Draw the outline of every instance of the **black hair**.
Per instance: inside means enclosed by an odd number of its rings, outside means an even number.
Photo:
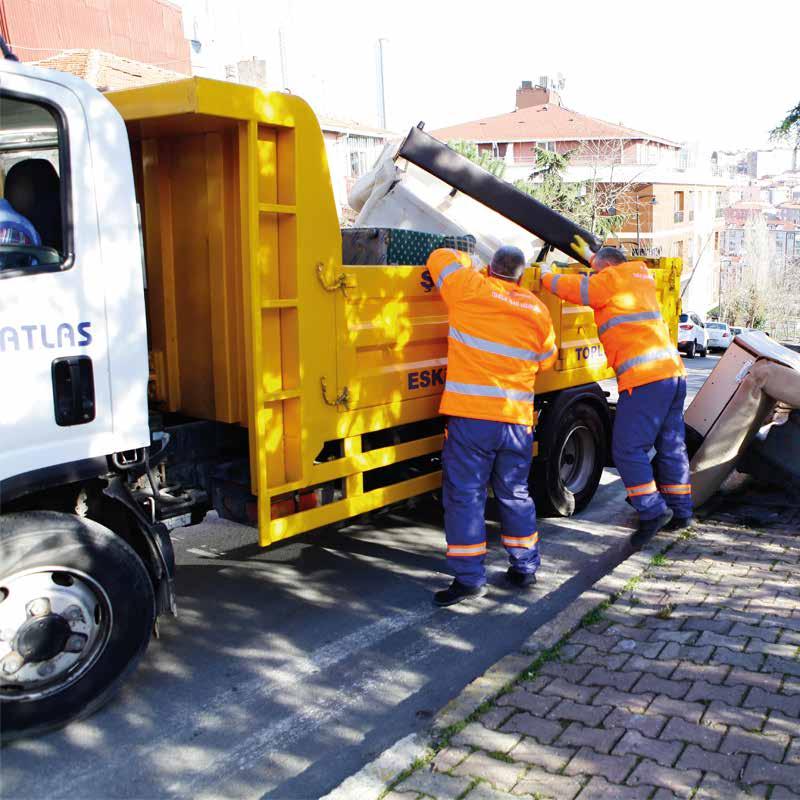
[[[624,263],[628,260],[622,250],[614,247],[603,247],[593,256],[593,263],[599,267],[610,265],[616,265]]]
[[[491,263],[491,272],[494,276],[511,281],[517,281],[521,276],[525,268],[525,257],[523,251],[516,247],[507,245],[501,247],[494,253]]]

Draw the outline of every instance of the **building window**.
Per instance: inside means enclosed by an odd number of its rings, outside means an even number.
[[[685,202],[684,191],[674,191],[674,223],[682,223],[684,219],[684,204]]]
[[[367,136],[353,135],[347,135],[347,146],[350,176],[353,179],[361,177],[371,166],[377,155],[376,147],[379,143]]]

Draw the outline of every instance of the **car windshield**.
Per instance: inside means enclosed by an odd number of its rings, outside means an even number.
[[[710,322],[712,323],[707,323],[706,327],[708,328],[715,329],[724,330],[727,326],[723,323],[716,323]]]
[[[688,322],[689,319],[688,314],[681,314],[678,320],[682,323]]]

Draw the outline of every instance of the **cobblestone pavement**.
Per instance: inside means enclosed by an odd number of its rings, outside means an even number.
[[[787,530],[757,532],[704,523],[688,536],[678,538],[666,554],[653,557],[643,575],[630,581],[614,602],[588,615],[583,625],[468,721],[443,732],[435,755],[395,785],[383,800],[410,800],[423,797],[486,800],[523,797],[592,800],[665,800],[669,798],[800,798],[800,536]]]

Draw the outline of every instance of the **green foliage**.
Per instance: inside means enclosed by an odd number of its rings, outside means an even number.
[[[797,105],[788,111],[787,115],[770,133],[772,140],[779,140],[794,139],[800,141],[800,102]]]
[[[460,140],[453,140],[448,142],[449,147],[498,178],[502,178],[505,173],[506,165],[503,160],[495,157],[486,151],[481,153],[477,145],[471,142]]]
[[[658,553],[651,558],[650,565],[654,567],[659,567],[665,565],[668,561],[667,557],[662,553]]]

